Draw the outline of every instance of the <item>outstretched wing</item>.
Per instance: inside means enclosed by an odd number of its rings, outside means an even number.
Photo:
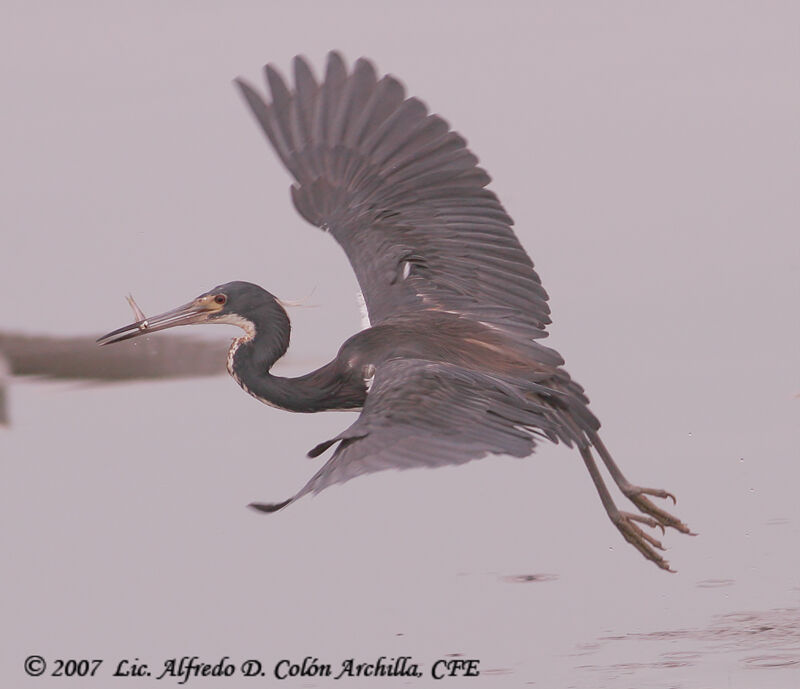
[[[329,486],[375,471],[461,464],[491,454],[506,454],[524,458],[533,451],[537,436],[570,444],[579,440],[578,433],[565,424],[563,412],[568,406],[568,398],[561,393],[532,382],[507,379],[450,364],[411,359],[398,359],[384,363],[378,368],[361,414],[355,423],[337,437],[314,448],[308,455],[315,456],[339,442],[333,455],[297,494],[288,500],[277,504],[252,504],[257,509],[269,512],[279,509],[308,493],[317,493]]]
[[[303,57],[294,58],[295,86],[291,91],[272,65],[264,68],[272,100],[270,104],[246,82],[237,81],[257,120],[296,182],[291,189],[296,209],[310,222],[330,232],[344,249],[354,269],[373,325],[393,316],[430,308],[455,312],[525,337],[545,337],[544,327],[550,322],[547,296],[529,258],[511,229],[512,221],[492,191],[485,189],[490,179],[466,145],[466,141],[416,98],[405,98],[403,85],[389,75],[379,79],[371,62],[360,58],[349,74],[340,56],[333,51],[329,56],[324,82],[318,84]]]

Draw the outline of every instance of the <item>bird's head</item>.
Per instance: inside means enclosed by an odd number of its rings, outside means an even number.
[[[99,345],[105,345],[176,326],[203,323],[216,323],[236,325],[244,330],[247,337],[251,338],[255,336],[257,325],[267,319],[273,314],[280,318],[281,313],[285,319],[285,313],[274,296],[259,286],[249,282],[235,281],[218,286],[202,294],[187,304],[153,317],[146,317],[109,333],[98,339]]]

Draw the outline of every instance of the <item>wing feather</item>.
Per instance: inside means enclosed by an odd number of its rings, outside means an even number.
[[[297,210],[308,221],[330,232],[347,254],[360,285],[372,324],[421,310],[438,309],[477,319],[524,339],[543,337],[550,319],[546,293],[530,259],[511,230],[512,220],[494,194],[485,188],[490,179],[460,135],[416,98],[406,98],[402,84],[390,76],[379,78],[371,62],[360,58],[349,73],[340,55],[330,53],[323,82],[317,83],[307,62],[299,56],[294,62],[295,87],[288,86],[273,66],[264,69],[272,102],[268,103],[250,85],[238,80],[246,101],[282,161],[296,180],[290,191]]]
[[[318,445],[309,454],[314,457],[338,442],[337,448],[325,464],[294,497],[280,505],[285,505],[308,493],[314,493],[364,474],[385,470],[462,464],[494,453],[525,457],[535,449],[537,436],[569,444],[586,442],[564,418],[568,395],[526,380],[504,378],[451,364],[412,359],[397,359],[382,364],[376,371],[373,384],[361,414],[355,423],[335,438]],[[273,511],[280,506],[257,504],[258,509]]]

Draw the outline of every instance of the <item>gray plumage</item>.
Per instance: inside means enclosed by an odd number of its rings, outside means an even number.
[[[376,470],[459,464],[491,454],[529,455],[542,438],[578,448],[610,518],[625,538],[660,568],[669,566],[656,551],[663,546],[637,524],[690,532],[681,521],[654,505],[647,496],[673,497],[666,491],[635,486],[626,479],[598,436],[599,424],[582,389],[564,369],[561,355],[541,343],[551,318],[546,293],[530,259],[511,229],[512,221],[493,192],[485,188],[490,179],[460,136],[416,98],[406,98],[403,86],[389,75],[379,79],[371,62],[360,58],[349,72],[338,53],[329,54],[324,80],[318,82],[303,57],[294,59],[295,86],[291,89],[272,65],[264,68],[270,101],[241,79],[236,81],[259,124],[294,180],[290,195],[301,216],[330,234],[346,252],[361,287],[371,326],[346,341],[330,364],[292,380],[272,375],[270,369],[289,347],[289,318],[275,297],[253,283],[228,282],[165,314],[120,328],[100,340],[105,344],[180,324],[220,322],[241,325],[246,334],[234,341],[228,356],[228,371],[249,394],[274,406],[299,412],[363,408],[358,420],[341,434],[314,447],[309,454],[314,458],[334,446],[333,455],[295,496],[276,504],[252,504],[259,510],[272,512],[307,494]],[[618,487],[642,514],[623,513],[614,505],[591,452],[596,450]]]
[[[596,431],[600,425],[588,410],[582,390],[561,368],[560,354],[534,341],[547,335],[545,328],[550,321],[546,293],[530,259],[511,229],[512,221],[494,194],[485,188],[490,179],[459,135],[415,98],[406,99],[402,85],[389,75],[379,80],[371,63],[360,58],[349,75],[339,54],[331,52],[323,84],[318,84],[303,57],[294,60],[296,90],[289,90],[275,67],[264,68],[273,102],[268,103],[246,82],[238,80],[242,93],[279,156],[296,180],[290,191],[298,212],[311,223],[329,232],[344,249],[354,269],[374,328],[408,319],[426,320],[433,331],[456,320],[470,326],[452,337],[453,349],[463,349],[463,339],[496,337],[493,351],[489,342],[471,365],[491,371],[493,358],[500,375],[511,348],[519,362],[505,389],[524,388],[545,374],[558,385],[548,390],[549,398],[559,397],[562,408],[579,407],[573,415],[579,426]],[[582,433],[551,410],[550,418],[527,416],[528,426],[508,422],[502,433],[497,427],[497,385],[483,371],[423,360],[405,359],[402,366],[392,362],[378,369],[360,420],[341,437],[349,440],[298,495],[380,468],[462,463],[489,453],[527,455],[533,450],[537,431],[552,439],[589,444]],[[420,408],[433,412],[447,434],[424,433],[402,414]],[[471,411],[482,435],[457,433],[453,419],[468,420],[452,412],[460,407]],[[433,380],[445,386],[459,380],[460,397],[431,395]],[[417,454],[407,451],[379,449],[380,443],[406,448],[413,445]],[[353,436],[370,427],[369,439],[354,443]],[[381,421],[370,418],[380,410],[388,416]]]
[[[552,406],[545,401],[553,398],[553,392],[532,382],[489,374],[455,365],[414,359],[392,359],[379,367],[360,416],[354,424],[334,439],[319,446],[322,451],[333,442],[340,442],[334,455],[295,497],[371,472],[394,468],[435,467],[450,464],[461,464],[495,452],[524,458],[534,451],[536,436],[556,440],[563,429]]]
[[[428,309],[452,311],[522,337],[545,337],[544,327],[550,322],[547,295],[530,259],[511,229],[512,221],[494,194],[484,187],[491,181],[465,143],[440,116],[430,114],[418,99],[404,99],[403,85],[388,76],[378,81],[372,64],[361,58],[348,76],[339,54],[330,53],[325,82],[317,84],[303,58],[295,58],[296,91],[290,91],[274,68],[267,66],[266,73],[273,100],[268,105],[248,83],[238,81],[246,100],[279,156],[296,180],[291,191],[296,210],[309,222],[330,232],[346,253],[354,269],[373,325],[393,316]],[[411,271],[403,278],[406,263]]]

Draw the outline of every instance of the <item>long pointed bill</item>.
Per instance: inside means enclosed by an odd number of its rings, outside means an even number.
[[[156,316],[148,317],[108,333],[97,340],[98,345],[106,345],[165,329],[183,325],[206,322],[220,307],[215,308],[208,298],[198,298],[192,302]]]

